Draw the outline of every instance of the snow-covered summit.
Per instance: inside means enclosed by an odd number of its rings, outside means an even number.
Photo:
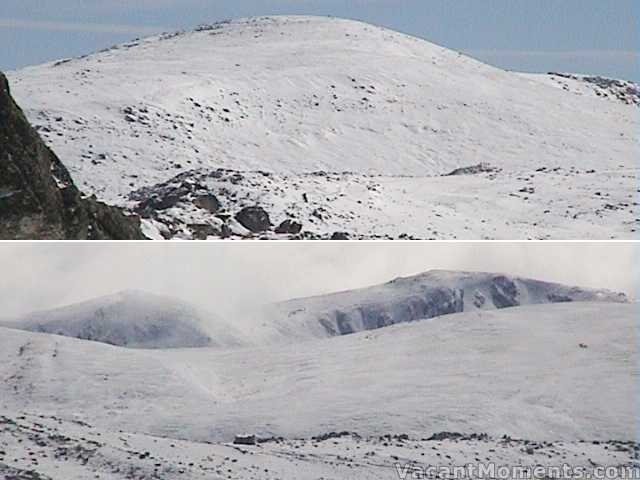
[[[75,304],[51,310],[32,313],[11,322],[4,322],[3,325],[22,330],[54,334],[133,348],[177,348],[215,346],[231,347],[240,345],[241,341],[231,327],[215,316],[181,301],[136,290],[129,290]]]
[[[286,16],[251,18],[200,27],[195,31],[161,35],[125,44],[88,56],[27,68],[9,74],[16,97],[49,144],[62,157],[82,189],[112,203],[125,203],[130,191],[167,180],[186,170],[224,168],[299,174],[313,171],[354,172],[361,174],[426,176],[446,173],[456,168],[484,163],[510,171],[535,167],[591,169],[632,168],[637,108],[607,99],[565,92],[535,78],[501,70],[420,39],[356,21],[322,17]]]
[[[414,276],[397,278],[386,283],[360,289],[286,301],[273,305],[263,313],[264,318],[258,331],[271,341],[290,341],[294,339],[320,338],[343,335],[467,311],[492,310],[527,305],[572,302],[601,302],[624,303],[628,301],[625,294],[607,290],[583,288],[496,273],[431,270]]]

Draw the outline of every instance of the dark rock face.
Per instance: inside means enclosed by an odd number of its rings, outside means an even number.
[[[548,300],[552,303],[563,303],[572,302],[573,300],[570,296],[561,294],[556,294],[552,293],[547,296]]]
[[[272,225],[268,214],[262,207],[256,206],[242,208],[235,216],[236,220],[243,226],[254,233],[259,233],[268,230]]]
[[[144,239],[138,218],[126,216],[117,208],[100,203],[94,198],[84,199],[74,184],[67,170],[57,157],[44,143],[11,97],[7,79],[0,72],[0,239]]]
[[[518,290],[516,284],[510,279],[504,276],[498,276],[494,277],[490,287],[493,303],[497,309],[518,306],[520,303],[518,299]]]
[[[256,445],[257,443],[256,436],[254,435],[236,435],[233,443],[237,445]]]
[[[475,291],[473,298],[473,302],[476,307],[480,308],[485,305],[486,301],[486,300],[485,296],[479,291]]]
[[[287,219],[282,222],[275,230],[275,234],[299,234],[302,228],[302,224],[293,220]]]
[[[339,310],[333,311],[318,320],[321,325],[332,336],[349,334],[364,330],[372,330],[399,323],[409,322],[436,317],[442,315],[462,312],[464,308],[464,291],[447,288],[434,288],[420,296],[416,295],[404,298],[400,298],[391,303],[369,304],[356,307],[347,311]]]

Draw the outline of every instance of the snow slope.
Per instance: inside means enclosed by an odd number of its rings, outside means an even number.
[[[419,439],[443,430],[470,433],[487,433],[496,438],[504,434],[532,440],[566,441],[589,440],[634,440],[635,434],[637,364],[635,338],[636,304],[577,302],[467,312],[343,336],[285,345],[226,350],[210,348],[150,350],[136,350],[52,335],[0,328],[0,408],[4,411],[23,411],[87,422],[100,428],[199,441],[227,441],[242,432],[305,438],[327,432],[349,430],[365,436],[406,433]]]
[[[609,302],[627,302],[625,294],[605,290],[589,289],[493,273],[432,270],[421,274],[404,278],[398,278],[384,284],[355,290],[287,301],[264,308],[255,317],[249,316],[250,323],[238,323],[239,328],[243,327],[247,336],[253,335],[260,342],[290,342],[314,338],[323,338],[379,328],[394,324],[422,320],[442,315],[466,311],[498,309],[523,305],[582,301]],[[262,322],[257,326],[256,319]]]
[[[29,331],[50,333],[132,348],[168,348],[218,346],[232,347],[240,345],[241,341],[231,327],[208,312],[204,312],[181,301],[137,291],[124,291],[117,294],[47,311],[36,312],[9,322],[0,322],[1,325]]]
[[[48,143],[62,157],[80,188],[106,201],[136,210],[141,192],[178,177],[193,189],[205,189],[224,200],[222,215],[194,207],[191,192],[160,202],[171,205],[147,215],[146,232],[154,237],[249,236],[247,230],[221,228],[242,206],[265,203],[276,224],[291,216],[301,222],[308,237],[326,238],[336,231],[346,231],[359,238],[391,237],[444,238],[632,237],[635,230],[637,106],[614,95],[579,94],[579,89],[563,89],[537,77],[502,71],[423,40],[359,22],[330,18],[289,16],[242,19],[131,42],[92,55],[9,72],[15,96]],[[440,178],[455,169],[487,163],[495,172],[470,181],[466,175]],[[206,180],[221,167],[241,176],[227,186]],[[272,172],[284,193],[270,196],[272,184],[257,172]],[[313,182],[310,172],[331,172],[337,180]],[[367,189],[369,183],[380,183],[381,189]],[[625,83],[615,92],[637,87]],[[444,226],[435,218],[436,214],[448,220]]]

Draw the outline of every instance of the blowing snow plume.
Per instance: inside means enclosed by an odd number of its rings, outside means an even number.
[[[11,322],[5,322],[3,326],[29,331],[54,334],[130,348],[150,348],[225,347],[235,347],[240,345],[241,341],[231,327],[215,316],[181,301],[137,291],[125,291],[116,294],[61,308],[33,313]]]

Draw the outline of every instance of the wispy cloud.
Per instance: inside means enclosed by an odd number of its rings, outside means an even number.
[[[86,32],[116,34],[127,34],[144,35],[158,33],[172,29],[167,27],[157,26],[118,24],[103,24],[93,23],[71,22],[32,20],[8,18],[0,18],[0,28],[42,30],[53,31],[76,32]]]

